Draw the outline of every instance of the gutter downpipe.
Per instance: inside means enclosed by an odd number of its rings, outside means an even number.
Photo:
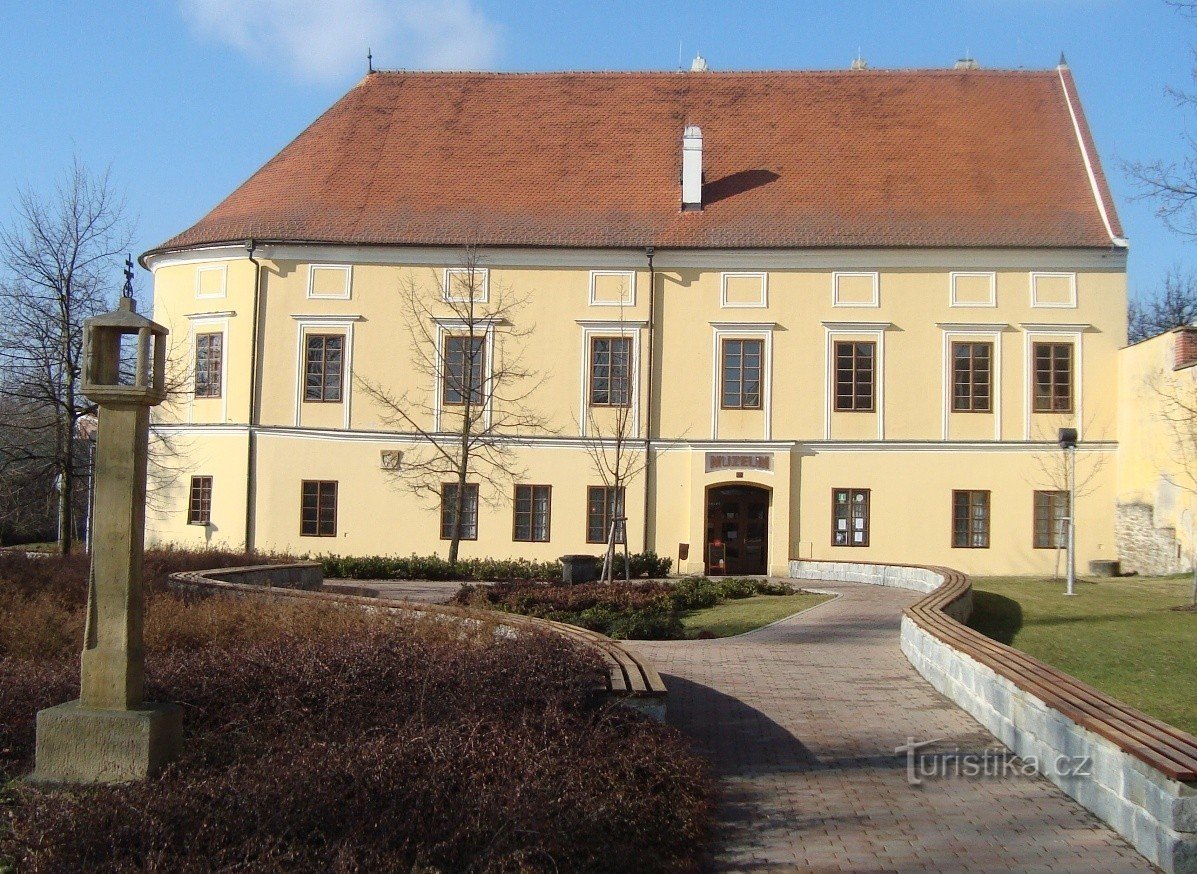
[[[248,260],[254,264],[255,270],[251,334],[251,361],[249,387],[249,400],[247,444],[246,499],[245,528],[245,549],[248,554],[255,549],[254,506],[256,499],[256,426],[258,417],[257,404],[258,336],[262,264],[253,256],[257,245],[253,238],[248,238],[245,243]]]
[[[652,469],[652,456],[651,452],[653,403],[654,397],[653,385],[654,365],[655,312],[656,293],[655,289],[654,246],[648,246],[643,250],[648,262],[649,280],[649,304],[646,406],[644,448],[645,453],[644,472],[645,483],[644,494],[643,552],[649,552],[649,524],[651,508],[650,488]]]

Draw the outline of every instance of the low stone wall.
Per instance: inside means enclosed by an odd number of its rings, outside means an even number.
[[[1115,510],[1115,535],[1118,555],[1124,572],[1132,572],[1147,575],[1165,575],[1189,570],[1189,565],[1180,555],[1175,529],[1171,527],[1157,527],[1155,523],[1155,510],[1151,504],[1136,502],[1117,503]]]
[[[598,653],[608,667],[608,680],[605,691],[617,697],[620,703],[642,711],[661,722],[665,720],[667,691],[659,675],[649,662],[625,644],[583,628],[538,618],[481,609],[398,601],[374,597],[322,591],[323,581],[322,567],[319,563],[304,562],[296,564],[217,569],[206,571],[177,573],[170,576],[168,583],[171,589],[185,594],[205,596],[219,594],[229,596],[326,603],[339,606],[376,611],[404,618],[418,618],[494,627],[496,636],[514,637],[521,632],[550,632],[567,638]]]
[[[947,569],[829,562],[791,561],[791,578],[806,580],[837,580],[908,588],[928,595],[907,609],[902,621],[901,646],[909,661],[934,687],[973,716],[1021,758],[1035,760],[1042,774],[1128,839],[1143,856],[1170,872],[1197,872],[1197,739],[1131,708],[1017,650],[991,640],[963,625],[971,610],[971,585],[963,574]],[[1087,761],[1090,767],[1061,769],[1056,763],[1076,764]]]
[[[205,571],[203,575],[211,579],[227,582],[234,582],[252,586],[285,588],[308,591],[318,591],[322,589],[323,583],[322,564],[315,562],[301,562],[290,564],[253,566]]]

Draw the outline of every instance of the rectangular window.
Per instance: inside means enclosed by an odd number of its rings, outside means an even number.
[[[1034,491],[1033,532],[1033,546],[1037,549],[1047,549],[1062,548],[1066,547],[1069,506],[1069,496],[1067,491]]]
[[[991,395],[993,344],[988,342],[957,342],[952,344],[952,383],[953,387],[952,412],[991,412]]]
[[[342,386],[344,335],[325,335],[307,334],[306,338],[305,353],[305,381],[304,402],[340,402],[342,398]]]
[[[195,339],[195,368],[194,391],[195,397],[204,398],[220,398],[222,393],[223,334],[219,332],[212,333],[197,333]]]
[[[631,337],[592,337],[590,347],[590,406],[626,406],[630,405],[631,361]]]
[[[334,481],[302,481],[301,517],[301,536],[326,537],[335,537],[337,529],[337,501],[338,483]]]
[[[1033,347],[1034,375],[1034,412],[1072,412],[1073,408],[1072,365],[1073,353],[1073,343],[1035,343]]]
[[[869,543],[870,529],[870,489],[835,488],[833,494],[832,546],[868,547]]]
[[[758,339],[725,339],[722,343],[722,409],[760,409],[762,405],[761,394],[761,382],[763,341]]]
[[[953,510],[952,548],[989,548],[990,511],[990,492],[985,490],[956,490],[952,492]]]
[[[835,410],[872,412],[874,408],[874,367],[876,343],[872,342],[852,342],[835,342]]]
[[[450,336],[445,338],[444,359],[442,382],[442,404],[447,405],[465,405],[468,396],[471,405],[481,405],[484,395],[483,390],[485,347],[485,337]]]
[[[615,520],[624,517],[625,504],[623,486],[617,489],[612,487],[593,486],[588,488],[587,501],[587,543],[607,543],[612,524]],[[616,542],[621,543],[626,539],[626,525],[622,525],[616,532]]]
[[[550,536],[551,487],[547,485],[516,485],[514,499],[513,540],[529,542],[549,542]]]
[[[188,524],[205,525],[210,524],[211,514],[211,499],[213,478],[209,476],[192,476],[190,483],[188,518]]]
[[[471,483],[465,485],[462,507],[462,519],[460,529],[460,540],[476,540],[478,535],[478,508],[479,486]],[[456,501],[458,485],[454,483],[443,483],[441,491],[442,504],[441,511],[441,540],[452,540],[456,510]]]

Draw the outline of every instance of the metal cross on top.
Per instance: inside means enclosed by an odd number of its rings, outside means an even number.
[[[124,297],[133,298],[133,289],[134,269],[131,255],[127,255],[124,270],[125,282],[122,294]]]

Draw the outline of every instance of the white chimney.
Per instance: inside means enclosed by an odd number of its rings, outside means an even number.
[[[701,55],[697,55],[692,62],[691,68],[691,72],[705,72],[709,70],[709,66],[706,60]]]
[[[686,127],[683,135],[682,152],[682,211],[696,211],[702,209],[703,165],[703,143],[701,129],[697,126],[691,125]]]

